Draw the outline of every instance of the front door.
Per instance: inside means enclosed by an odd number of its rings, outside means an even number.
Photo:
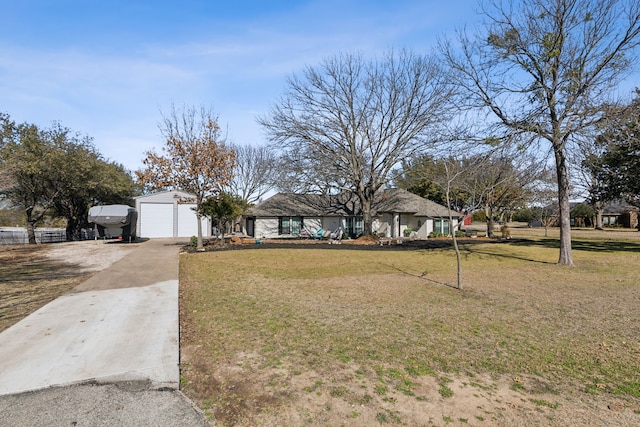
[[[253,217],[247,217],[246,220],[246,231],[248,236],[254,237],[254,230],[255,218]]]

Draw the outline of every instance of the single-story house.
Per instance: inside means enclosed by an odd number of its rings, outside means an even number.
[[[307,232],[314,233],[319,229],[334,231],[340,228],[351,237],[357,237],[362,234],[363,228],[362,214],[359,201],[354,194],[347,192],[334,195],[279,193],[250,209],[246,215],[246,234],[259,238],[279,238],[296,237]],[[373,232],[382,237],[403,237],[407,229],[414,238],[427,238],[431,232],[449,234],[451,229],[449,218],[449,211],[446,207],[402,189],[393,188],[378,192],[372,207],[373,224]],[[462,217],[458,212],[453,212],[453,224],[454,228]]]
[[[135,207],[138,213],[137,228],[137,236],[145,238],[158,238],[189,237],[197,235],[197,219],[195,211],[196,204],[192,202],[194,195],[181,191],[172,190],[153,193],[135,198]],[[211,222],[208,218],[202,217],[202,236],[211,236]]]
[[[640,209],[638,207],[632,206],[625,202],[611,202],[604,208],[603,215],[603,225],[606,227],[638,228],[639,222],[639,213]]]

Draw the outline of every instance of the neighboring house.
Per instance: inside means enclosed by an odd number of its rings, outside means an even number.
[[[197,235],[197,220],[195,212],[195,203],[184,202],[195,197],[188,193],[180,191],[163,191],[135,198],[135,206],[138,212],[137,236],[145,238],[156,238],[189,237]],[[202,217],[202,236],[211,236],[211,223],[208,218]]]
[[[246,215],[246,231],[248,235],[261,238],[283,238],[300,236],[305,230],[313,234],[319,229],[334,231],[340,228],[351,237],[357,237],[362,234],[363,228],[362,215],[358,199],[351,193],[343,193],[332,195],[279,193],[250,209]],[[427,238],[431,232],[449,234],[451,227],[449,220],[449,210],[443,206],[402,189],[388,189],[379,192],[372,206],[373,230],[379,237],[403,237],[407,229],[411,231],[411,236],[419,238]],[[453,211],[453,227],[463,216]]]
[[[624,202],[612,202],[604,208],[603,217],[603,226],[608,227],[638,228],[639,208],[630,205]]]
[[[602,215],[602,222],[604,227],[638,228],[639,224],[639,217],[640,209],[623,201],[611,201],[605,206]],[[586,216],[576,213],[576,209],[582,205],[591,207],[585,202],[570,202],[571,214],[571,227],[582,227],[591,228],[596,226],[596,219],[595,214],[590,214]],[[559,226],[557,210],[557,205],[551,205],[546,208],[549,213],[549,225],[555,227]],[[541,226],[540,221],[530,223],[530,226]]]

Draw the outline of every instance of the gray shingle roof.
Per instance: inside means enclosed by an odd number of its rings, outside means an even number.
[[[344,192],[337,195],[297,194],[293,193],[279,193],[275,195],[249,210],[248,215],[260,217],[301,216],[305,217],[314,216],[352,216],[361,214],[360,203],[353,193]],[[447,217],[449,213],[447,208],[432,201],[421,197],[402,189],[387,189],[378,193],[373,205],[373,214],[380,213],[389,213],[412,214],[417,216],[434,217]],[[457,212],[453,212],[453,216],[460,216]]]
[[[323,216],[326,207],[330,204],[328,196],[312,194],[278,193],[268,199],[250,209],[248,215],[260,217],[297,216]]]
[[[376,201],[375,206],[376,211],[380,213],[397,213],[414,214],[415,216],[438,217],[448,217],[449,211],[446,207],[402,189],[386,189]],[[453,216],[460,215],[454,211]]]

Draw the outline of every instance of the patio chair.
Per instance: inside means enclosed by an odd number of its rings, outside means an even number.
[[[301,231],[298,235],[299,238],[302,239],[307,239],[312,238],[313,234],[305,227],[303,227]]]

